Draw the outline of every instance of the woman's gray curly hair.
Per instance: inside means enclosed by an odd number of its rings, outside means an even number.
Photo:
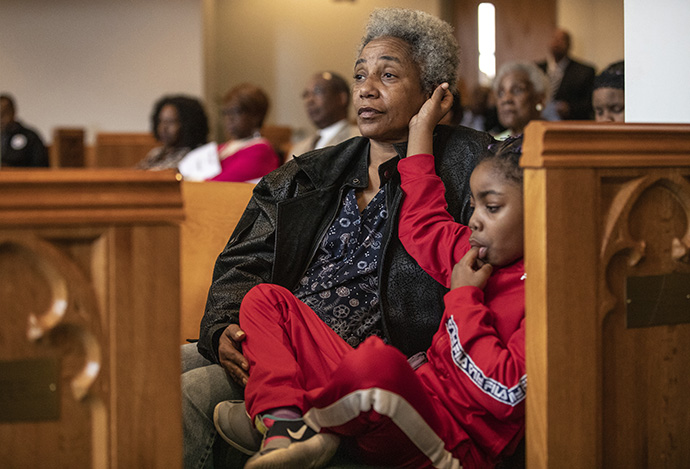
[[[421,84],[424,91],[430,93],[439,85],[445,82],[449,83],[449,89],[455,89],[459,62],[459,48],[450,24],[425,12],[398,8],[381,8],[373,11],[370,17],[358,51],[359,56],[367,44],[373,40],[383,37],[394,37],[404,41],[410,45],[413,60],[420,68]]]
[[[493,82],[494,93],[498,94],[498,90],[504,77],[512,73],[521,73],[527,76],[529,82],[532,84],[535,94],[544,98],[548,97],[550,92],[550,81],[546,75],[536,64],[529,62],[510,62],[501,66]]]

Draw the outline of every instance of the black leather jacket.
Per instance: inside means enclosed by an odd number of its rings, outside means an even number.
[[[274,283],[292,290],[303,276],[325,231],[331,224],[339,209],[343,192],[350,187],[366,188],[368,183],[368,165],[369,139],[357,136],[338,145],[310,152],[289,162],[263,178],[257,185],[246,209],[222,253],[217,260],[201,326],[198,346],[200,353],[218,364],[217,348],[220,335],[229,324],[238,322],[239,307],[243,297],[252,287],[260,283]],[[427,275],[404,249],[397,236],[398,212],[402,196],[396,158],[380,166],[379,173],[389,172],[391,178],[387,192],[388,221],[384,233],[384,245],[379,263],[379,288],[384,331],[389,342],[408,356],[427,349],[438,327],[443,310],[443,297],[447,290]],[[467,223],[471,214],[469,203],[469,177],[479,155],[486,150],[492,139],[488,134],[463,127],[456,128],[438,126],[433,137],[437,172],[445,183],[449,210],[457,220]],[[406,143],[395,146],[401,158],[406,154]]]

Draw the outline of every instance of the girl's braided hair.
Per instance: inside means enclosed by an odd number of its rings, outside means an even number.
[[[484,153],[479,159],[478,164],[486,161],[490,161],[497,166],[507,180],[513,181],[522,186],[523,180],[523,171],[519,164],[519,161],[522,154],[522,147],[523,135],[518,135],[509,137],[503,141],[498,141],[489,145],[489,151]]]

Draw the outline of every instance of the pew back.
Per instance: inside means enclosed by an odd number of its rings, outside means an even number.
[[[81,167],[85,167],[85,130],[82,128],[68,128],[58,127],[53,130],[53,138],[49,153],[50,167],[56,168]]]
[[[229,239],[252,194],[254,184],[230,182],[185,182],[181,183],[185,207],[185,221],[182,225],[181,260],[181,309],[182,313],[181,334],[181,343],[198,338],[199,326],[205,307],[206,299],[212,276],[215,261]]]
[[[88,157],[87,167],[96,168],[129,168],[134,167],[137,163],[145,158],[150,150],[159,145],[159,144],[150,132],[132,132],[118,133],[102,132],[96,135],[95,143],[92,149],[92,153]]]

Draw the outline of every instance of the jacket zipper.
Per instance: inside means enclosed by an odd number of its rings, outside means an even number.
[[[318,233],[316,237],[316,243],[314,243],[314,247],[310,253],[309,260],[305,265],[305,267],[298,278],[298,282],[303,278],[312,262],[313,259],[320,246],[323,237],[328,229],[332,224],[336,217],[339,212],[340,206],[342,203],[342,199],[345,187],[348,186],[341,186],[339,193],[339,204],[336,205],[331,217],[325,222],[323,222]],[[292,285],[291,290],[294,290],[298,285]]]

